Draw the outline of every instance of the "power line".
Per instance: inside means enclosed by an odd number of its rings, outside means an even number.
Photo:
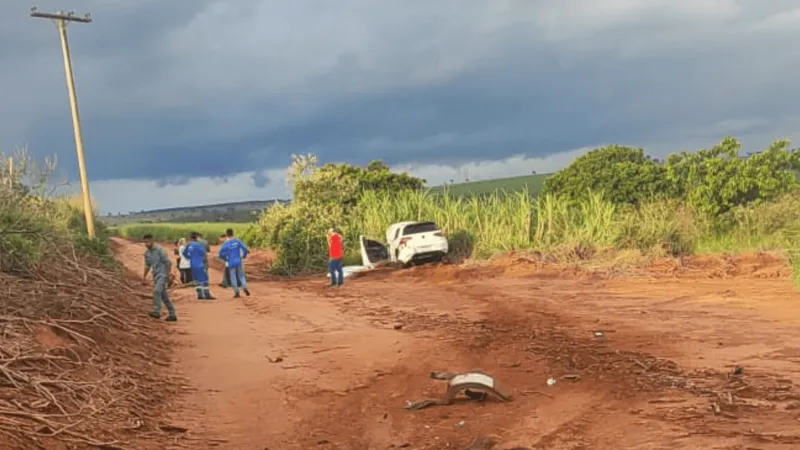
[[[94,218],[84,154],[82,133],[76,93],[67,34],[67,25],[72,22],[83,23],[92,23],[90,14],[78,16],[71,12],[58,11],[54,13],[39,12],[36,7],[32,7],[30,17],[49,19],[53,20],[59,32],[61,42],[66,80],[70,103],[81,185],[84,211],[86,221],[87,233],[90,237],[95,238]]]

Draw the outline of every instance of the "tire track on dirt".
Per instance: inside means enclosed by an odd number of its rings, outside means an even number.
[[[519,372],[544,374],[579,375],[580,382],[568,384],[572,387],[585,386],[602,397],[591,411],[563,423],[528,444],[532,448],[582,448],[593,433],[599,441],[604,436],[596,431],[606,426],[609,418],[603,412],[628,415],[628,420],[650,427],[663,428],[650,422],[678,425],[679,429],[671,433],[671,440],[699,435],[705,441],[720,439],[730,441],[731,448],[745,444],[769,443],[781,446],[797,444],[798,437],[791,434],[741,428],[744,423],[770,423],[772,428],[790,429],[797,423],[792,412],[799,397],[791,381],[774,374],[747,373],[745,377],[717,370],[685,370],[673,361],[644,352],[615,347],[615,343],[591,335],[591,325],[559,311],[554,311],[548,302],[531,304],[527,299],[514,299],[505,294],[503,304],[493,300],[499,286],[438,286],[426,289],[426,294],[435,289],[439,297],[457,298],[463,303],[469,303],[483,315],[483,319],[460,317],[408,307],[407,292],[401,289],[397,295],[365,295],[357,280],[341,292],[330,292],[319,286],[301,286],[302,291],[315,291],[336,301],[343,312],[368,317],[380,326],[394,321],[406,324],[403,328],[407,333],[424,335],[430,338],[438,334],[442,346],[436,354],[447,352],[458,356],[462,363],[478,364],[512,385],[525,386],[531,384],[522,379]],[[501,367],[499,359],[513,360],[517,369],[531,356],[535,368],[520,369],[513,373]],[[649,441],[624,448],[651,448],[655,441]],[[382,277],[383,292],[391,292],[393,287]],[[448,443],[461,445],[468,440],[462,438]],[[688,443],[684,448],[697,448],[695,443]],[[647,332],[642,332],[641,340],[648,340]],[[437,360],[435,355],[426,358]]]

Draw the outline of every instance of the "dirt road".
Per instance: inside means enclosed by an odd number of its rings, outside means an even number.
[[[186,288],[174,291],[180,322],[163,326],[175,336],[174,368],[187,377],[190,388],[172,407],[171,423],[190,430],[175,439],[185,447],[245,450],[338,449],[465,449],[479,436],[498,442],[494,449],[800,449],[800,394],[794,386],[800,381],[800,295],[795,293],[778,261],[766,257],[698,266],[677,276],[655,268],[640,278],[622,278],[549,269],[517,262],[477,268],[433,267],[381,274],[349,281],[343,290],[327,289],[325,280],[265,281],[251,284],[252,297],[232,300],[230,290],[215,288],[216,302],[197,302]],[[427,377],[432,370],[462,371],[483,368],[514,390],[513,402],[465,402],[417,411],[404,410],[405,401],[443,395],[445,385]],[[140,271],[142,246],[117,240],[118,257],[130,269]],[[219,272],[211,271],[213,285],[222,278]]]

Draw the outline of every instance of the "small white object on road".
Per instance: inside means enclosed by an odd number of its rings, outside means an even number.
[[[368,270],[368,267],[364,266],[353,265],[351,266],[346,266],[342,267],[342,273],[344,278],[349,278],[352,274],[363,271]],[[330,273],[328,273],[326,277],[330,278]]]

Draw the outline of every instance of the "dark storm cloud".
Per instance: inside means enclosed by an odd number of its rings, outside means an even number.
[[[654,17],[643,2],[627,1],[630,13],[583,15],[543,2],[481,3],[474,12],[463,12],[459,2],[384,3],[382,9],[357,8],[348,1],[331,10],[318,10],[304,3],[272,5],[270,15],[255,2],[158,2],[158,13],[132,2],[125,8],[84,1],[75,1],[75,8],[97,6],[96,23],[71,31],[90,176],[95,180],[132,179],[160,180],[159,185],[184,184],[193,177],[225,177],[242,172],[257,172],[251,179],[257,188],[270,184],[262,170],[286,166],[292,153],[314,152],[323,161],[365,162],[379,158],[391,164],[459,163],[521,155],[540,156],[608,142],[678,148],[693,139],[713,141],[728,133],[786,136],[800,130],[795,120],[800,83],[795,75],[800,67],[800,54],[789,38],[798,36],[792,14],[763,20],[791,4],[778,1],[760,9],[763,2],[715,0],[675,1]],[[55,31],[48,23],[1,22],[0,37],[15,44],[0,47],[0,64],[14,68],[0,77],[11,106],[0,108],[0,137],[7,144],[26,143],[38,154],[58,154],[62,171],[75,174],[74,144]],[[449,18],[446,22],[427,22],[428,17]],[[306,18],[312,26],[291,21]],[[592,3],[576,0],[573,7]]]
[[[260,171],[256,171],[252,177],[253,183],[256,188],[263,188],[267,186],[272,182],[269,176],[267,176],[264,172]]]

